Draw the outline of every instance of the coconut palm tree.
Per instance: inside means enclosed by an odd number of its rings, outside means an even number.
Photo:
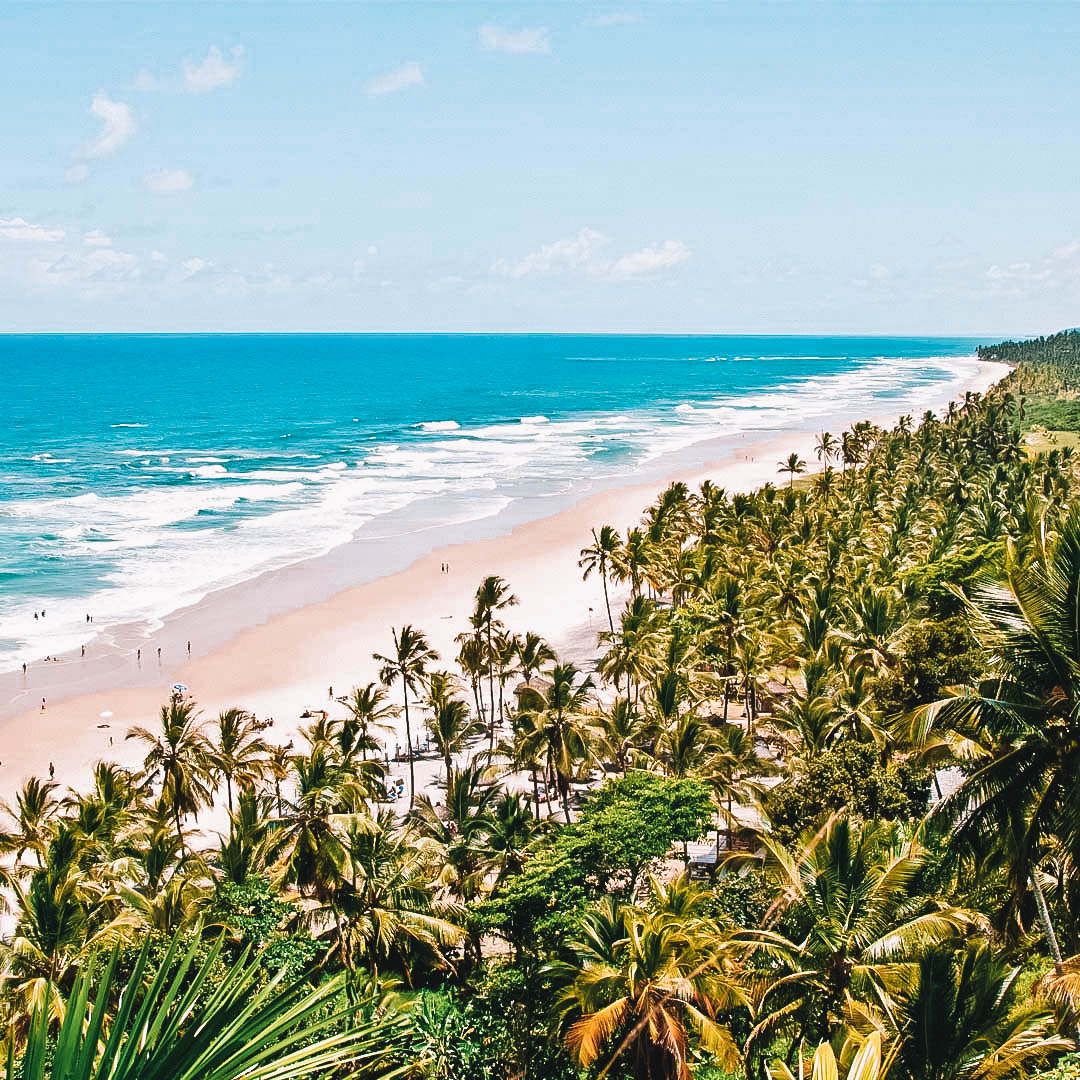
[[[400,680],[402,688],[406,738],[410,780],[409,809],[413,806],[415,795],[415,774],[409,710],[409,693],[417,693],[428,667],[439,658],[422,632],[407,624],[399,631],[393,628],[392,633],[394,647],[390,657],[375,653],[373,658],[381,664],[380,679],[386,687]]]
[[[579,1065],[588,1070],[606,1056],[605,1073],[617,1062],[633,1080],[691,1080],[691,1050],[695,1044],[729,1069],[735,1068],[739,1056],[730,1032],[719,1017],[742,1002],[740,990],[725,968],[717,929],[699,918],[679,919],[662,912],[650,914],[608,898],[587,913],[582,922],[580,940],[574,944],[575,960],[553,963],[548,970],[567,984],[559,999],[566,1044]]]
[[[491,830],[491,814],[502,792],[498,785],[491,782],[488,771],[473,761],[460,769],[451,768],[447,771],[445,804],[437,807],[426,794],[419,796],[411,818],[416,834],[439,845],[442,864],[439,880],[462,902],[473,901],[480,895],[488,868],[486,860],[484,839]]]
[[[462,935],[455,920],[461,916],[456,905],[439,899],[425,869],[425,855],[397,825],[391,811],[382,811],[367,827],[351,826],[344,835],[345,872],[334,896],[334,908],[341,916],[342,960],[351,971],[357,958],[363,959],[372,975],[377,978],[380,963],[395,952],[404,959],[410,946],[418,944],[441,956],[440,947],[460,940]],[[411,978],[408,961],[403,965],[407,980]]]
[[[1058,1019],[1047,1004],[1024,996],[1014,989],[1019,969],[1008,965],[985,942],[972,941],[957,949],[932,949],[918,959],[916,976],[897,994],[894,1015],[900,1034],[897,1065],[901,1074],[914,1080],[966,1080],[970,1077],[1028,1076],[1059,1054],[1074,1047],[1071,1041],[1057,1033]]]
[[[358,749],[366,761],[369,753],[377,754],[382,746],[376,732],[389,733],[395,729],[389,721],[399,714],[398,708],[387,703],[387,691],[384,686],[371,682],[363,687],[354,687],[344,703],[349,715],[339,734],[341,754],[347,761]]]
[[[555,663],[546,674],[549,684],[542,691],[530,686],[523,687],[519,695],[518,719],[526,731],[522,738],[525,753],[543,757],[557,785],[566,821],[570,821],[569,794],[570,781],[582,764],[592,757],[593,728],[588,709],[589,694],[594,687],[590,676],[578,683],[578,669],[571,663]]]
[[[281,883],[295,885],[302,894],[326,902],[332,898],[345,870],[346,853],[342,837],[345,828],[355,822],[367,823],[366,799],[371,793],[358,784],[352,771],[337,764],[324,744],[315,744],[308,755],[295,755],[291,760],[295,778],[295,797],[285,800],[284,813],[271,820],[268,842],[269,857],[275,865],[275,876]]]
[[[806,469],[806,462],[796,452],[792,452],[785,460],[779,462],[778,472],[785,472],[789,474],[789,488],[793,486],[794,475],[805,473]]]
[[[185,851],[181,820],[184,815],[195,814],[212,801],[211,789],[214,766],[213,750],[193,704],[174,699],[170,704],[161,708],[159,733],[137,726],[128,731],[125,739],[135,739],[147,747],[143,765],[147,774],[152,776],[161,770],[161,801],[173,813],[175,828],[182,855]]]
[[[1080,624],[1076,617],[1080,580],[1080,507],[1074,507],[1061,521],[1056,535],[1048,530],[1036,539],[1029,560],[1008,559],[1005,582],[979,588],[967,608],[973,633],[989,657],[988,679],[921,711],[916,717],[923,731],[944,727],[990,746],[990,753],[939,806],[937,816],[949,824],[953,843],[964,848],[995,846],[1008,837],[1011,881],[1019,894],[1030,881],[1040,921],[1057,965],[1062,959],[1036,872],[1047,838],[1053,835],[1074,861],[1080,858],[1080,706]]]
[[[259,721],[251,713],[239,708],[231,708],[219,714],[217,721],[217,739],[210,756],[217,776],[225,779],[227,794],[227,805],[230,815],[233,809],[233,783],[242,790],[254,788],[264,775],[269,746],[259,733],[267,726]]]
[[[584,570],[583,577],[586,581],[595,570],[601,578],[610,631],[614,635],[614,626],[608,590],[608,578],[621,546],[621,539],[617,531],[610,525],[603,525],[598,532],[595,528],[591,530],[592,544],[581,549],[578,566]]]
[[[35,777],[29,777],[16,794],[16,805],[13,809],[5,802],[0,802],[0,810],[14,820],[14,827],[0,834],[0,851],[14,853],[17,869],[27,851],[34,852],[36,864],[40,866],[45,849],[54,831],[55,819],[61,808],[59,801],[53,796],[58,784]]]
[[[919,897],[914,888],[922,859],[917,844],[901,842],[895,830],[871,823],[857,830],[845,816],[834,815],[794,855],[769,835],[762,838],[766,871],[774,879],[778,895],[764,928],[743,930],[734,936],[754,951],[763,950],[773,962],[768,971],[755,981],[754,1025],[745,1046],[748,1074],[753,1057],[776,1039],[788,1038],[791,1057],[805,1038],[814,1043],[829,1038],[849,1010],[876,1003],[883,988],[892,985],[927,949],[955,939],[974,921],[968,913]],[[805,935],[794,941],[772,928],[786,911],[794,925],[805,927]]]
[[[484,724],[471,714],[465,701],[443,695],[432,703],[433,715],[427,723],[430,734],[444,762],[444,776],[449,778],[453,770],[453,758],[464,752],[471,741],[484,733]]]
[[[485,640],[489,688],[490,720],[490,749],[494,749],[494,737],[496,717],[494,689],[496,657],[493,641],[496,629],[502,625],[497,616],[499,612],[519,602],[506,581],[497,575],[489,575],[483,579],[475,595],[474,625]]]

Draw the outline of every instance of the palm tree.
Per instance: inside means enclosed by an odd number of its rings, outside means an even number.
[[[297,755],[292,758],[296,792],[294,799],[285,801],[285,812],[270,822],[269,856],[276,864],[276,876],[284,883],[293,884],[303,893],[325,902],[330,900],[345,870],[346,854],[342,837],[344,829],[353,823],[369,821],[365,800],[373,793],[359,783],[353,770],[343,768],[331,758],[328,746],[316,744],[308,755]]]
[[[553,649],[536,633],[528,631],[524,638],[516,638],[517,646],[518,667],[524,681],[528,682],[548,663],[556,659],[556,655]]]
[[[608,1052],[601,1076],[618,1061],[633,1080],[690,1080],[691,1035],[729,1071],[733,1071],[739,1056],[730,1032],[718,1018],[719,1014],[740,1004],[743,996],[724,968],[717,929],[699,917],[675,918],[662,911],[651,915],[607,898],[584,916],[574,960],[550,965],[552,973],[569,983],[559,998],[567,1045],[579,1065],[587,1070]]]
[[[601,578],[610,631],[614,635],[614,627],[608,591],[608,576],[614,559],[617,559],[621,544],[621,539],[617,531],[610,525],[603,525],[598,533],[595,528],[591,530],[593,543],[581,549],[578,566],[584,570],[583,577],[586,581],[595,570]]]
[[[928,948],[954,939],[973,922],[967,913],[917,897],[914,888],[922,856],[915,843],[899,844],[895,832],[871,822],[858,831],[844,816],[835,815],[793,855],[772,837],[763,837],[766,870],[774,878],[778,894],[765,929],[740,931],[734,938],[767,953],[774,963],[758,982],[753,1027],[745,1048],[749,1075],[751,1058],[767,1043],[786,1036],[792,1057],[805,1037],[814,1042],[829,1038],[847,1012],[876,1003],[880,988],[896,982],[894,977]],[[800,940],[791,940],[771,928],[788,908],[793,922],[807,931]]]
[[[524,755],[536,757],[542,755],[558,787],[566,821],[570,821],[569,794],[570,781],[579,766],[592,756],[593,732],[587,706],[589,693],[594,687],[590,676],[577,683],[578,669],[571,663],[556,664],[546,673],[551,684],[541,691],[527,685],[519,693],[518,722],[526,729],[522,738]]]
[[[403,694],[405,729],[410,778],[409,809],[413,806],[415,795],[415,775],[409,711],[409,692],[416,693],[429,665],[438,659],[438,654],[431,648],[425,635],[407,623],[400,631],[392,629],[394,649],[390,657],[375,653],[373,658],[381,664],[380,679],[387,686],[400,679]]]
[[[440,946],[461,940],[461,932],[454,920],[461,914],[457,906],[439,900],[425,869],[424,851],[409,843],[409,835],[398,828],[390,811],[382,811],[368,827],[352,827],[345,834],[346,870],[333,902],[344,920],[341,931],[344,964],[352,970],[356,954],[365,960],[373,976],[377,977],[380,962],[395,952],[405,958],[405,952],[412,944],[421,944],[441,956]],[[411,972],[406,962],[404,970],[408,980]]]
[[[212,752],[212,762],[218,776],[224,777],[227,791],[227,805],[230,815],[233,809],[233,782],[242,790],[255,787],[265,773],[269,746],[259,733],[267,726],[258,721],[251,713],[239,708],[231,708],[219,714],[217,722],[217,743]]]
[[[185,851],[181,817],[196,813],[211,801],[211,788],[213,768],[213,751],[193,704],[174,699],[170,704],[161,708],[159,734],[137,725],[128,731],[126,738],[138,740],[147,746],[143,768],[150,776],[161,770],[161,801],[171,810],[182,855]]]
[[[369,752],[378,752],[381,746],[375,732],[389,733],[395,729],[387,721],[399,714],[397,707],[386,704],[387,690],[376,683],[372,682],[361,688],[355,686],[345,704],[349,716],[340,733],[340,747],[343,758],[348,759],[359,749],[365,761]]]
[[[518,598],[512,593],[507,581],[496,575],[489,575],[483,579],[475,594],[475,608],[473,620],[478,632],[483,635],[486,644],[490,705],[490,748],[494,749],[494,736],[496,721],[494,686],[496,656],[493,644],[495,628],[501,624],[497,617],[498,612],[518,603]]]
[[[487,871],[484,839],[491,830],[491,815],[502,790],[490,781],[487,770],[475,763],[471,763],[460,769],[449,768],[447,775],[445,807],[436,807],[428,796],[421,795],[411,818],[417,835],[439,845],[442,866],[438,881],[462,901],[473,901],[480,894]]]
[[[924,735],[937,726],[991,745],[990,754],[938,808],[939,817],[950,824],[953,843],[964,848],[994,846],[1008,838],[1011,880],[1018,894],[1030,881],[1039,917],[1054,960],[1060,969],[1061,955],[1036,871],[1046,839],[1053,834],[1074,861],[1080,858],[1080,692],[1080,624],[1075,617],[1080,586],[1080,507],[1074,507],[1061,522],[1057,539],[1046,533],[1037,538],[1029,561],[1008,560],[1005,582],[979,589],[968,607],[972,631],[989,656],[989,677],[978,685],[918,712],[916,725]]]
[[[484,724],[470,714],[467,703],[459,699],[442,696],[432,704],[433,715],[428,725],[432,738],[444,761],[445,775],[448,779],[453,769],[453,757],[464,752],[470,741],[484,733]]]
[[[793,486],[793,482],[795,474],[803,474],[806,470],[806,462],[799,456],[797,452],[793,452],[784,460],[779,462],[778,472],[785,472],[789,474],[789,488]]]
[[[33,851],[39,867],[46,847],[54,829],[54,822],[61,806],[52,794],[59,785],[36,777],[29,777],[16,795],[16,808],[12,808],[5,802],[0,802],[0,809],[14,820],[14,829],[0,833],[0,851],[14,853],[17,868],[27,851]]]
[[[898,992],[895,1018],[901,1035],[897,1062],[901,1074],[914,1080],[965,1080],[969,1077],[1025,1076],[1074,1044],[1057,1033],[1057,1018],[1046,1004],[1022,997],[1013,990],[1020,968],[1011,968],[984,942],[969,942],[959,949],[932,949],[918,960],[915,982]]]
[[[818,460],[827,466],[832,459],[838,455],[839,451],[839,446],[834,436],[826,430],[816,437],[815,449]]]

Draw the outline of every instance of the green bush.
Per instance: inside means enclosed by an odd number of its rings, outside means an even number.
[[[762,805],[775,834],[784,844],[793,845],[805,830],[819,827],[832,812],[845,810],[859,818],[891,821],[916,819],[925,814],[930,790],[930,777],[926,771],[908,762],[895,761],[883,766],[875,745],[847,740],[798,765],[793,774],[770,791]]]

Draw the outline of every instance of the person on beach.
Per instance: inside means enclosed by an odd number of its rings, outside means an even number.
[[[161,647],[157,647],[157,658],[160,665],[161,657],[161,651],[162,653]]]
[[[46,698],[43,696],[42,698],[41,711],[45,711],[46,709]]]
[[[191,643],[189,639],[186,644],[187,644],[187,654],[190,659],[191,653]]]
[[[55,773],[54,763],[51,760],[49,763],[49,774],[50,780],[54,779]]]
[[[85,645],[84,645],[82,646],[81,647],[81,656],[85,658]]]
[[[137,663],[141,664],[141,648],[140,648],[138,649],[137,650]]]
[[[328,689],[328,697],[332,699],[334,695],[333,694],[333,688],[331,684]]]
[[[35,621],[38,621],[39,617],[36,611],[34,613],[34,617]]]

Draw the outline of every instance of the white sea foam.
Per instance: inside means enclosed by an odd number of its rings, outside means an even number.
[[[422,422],[416,425],[416,428],[423,431],[433,432],[453,430],[459,429],[461,425],[457,421],[451,420],[446,420],[442,421],[432,421]]]

